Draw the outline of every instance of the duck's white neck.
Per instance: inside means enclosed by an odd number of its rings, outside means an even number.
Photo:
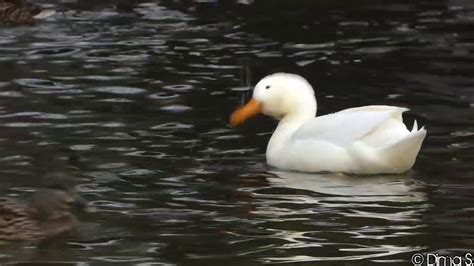
[[[286,115],[281,119],[270,140],[267,147],[267,156],[272,153],[275,152],[285,145],[292,137],[295,132],[306,122],[312,119],[316,116],[317,108],[316,100],[312,97],[308,97],[303,104],[302,102],[293,112]]]

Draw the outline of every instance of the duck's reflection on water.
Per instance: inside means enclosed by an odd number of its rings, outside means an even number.
[[[336,201],[349,202],[374,202],[381,201],[410,202],[425,201],[425,194],[421,192],[422,184],[416,182],[410,178],[410,173],[399,175],[370,175],[362,176],[348,175],[337,173],[327,173],[317,174],[293,172],[273,171],[271,173],[275,174],[275,178],[269,178],[270,182],[273,186],[312,191],[328,197]]]
[[[354,260],[369,259],[374,261],[389,262],[405,261],[411,253],[423,249],[423,246],[409,244],[407,240],[414,235],[421,234],[425,227],[422,216],[429,206],[426,202],[426,195],[423,191],[423,185],[416,182],[408,175],[349,176],[342,174],[318,174],[272,171],[265,179],[267,185],[252,189],[242,188],[247,191],[252,190],[250,194],[254,201],[249,215],[259,228],[265,228],[265,238],[279,240],[281,244],[274,244],[261,249],[243,253],[243,255],[254,255],[258,253],[264,262],[290,263],[294,262]]]

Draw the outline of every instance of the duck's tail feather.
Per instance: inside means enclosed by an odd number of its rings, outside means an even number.
[[[379,156],[385,161],[387,165],[393,166],[394,172],[405,172],[412,168],[415,162],[423,141],[427,133],[426,129],[422,126],[418,131],[418,126],[416,120],[415,122],[412,131],[408,133],[405,137],[397,141],[379,149],[378,152]]]
[[[415,132],[418,131],[418,125],[416,120],[414,120],[413,128],[412,128],[411,132]]]

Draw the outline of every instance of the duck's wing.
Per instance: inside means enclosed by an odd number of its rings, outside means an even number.
[[[28,216],[32,215],[32,214],[28,205],[19,201],[13,200],[15,199],[5,198],[0,198],[0,218],[2,218],[14,216]]]
[[[35,211],[30,208],[27,204],[8,198],[0,198],[0,240],[10,241],[23,240],[34,240],[40,238],[42,234],[38,225]]]
[[[338,146],[347,146],[348,144],[368,138],[373,140],[374,131],[387,129],[399,131],[407,131],[406,127],[403,123],[401,114],[409,109],[399,107],[375,105],[347,109],[336,113],[317,117],[305,123],[297,130],[293,136],[294,140],[306,140],[310,139],[320,141],[325,141]]]

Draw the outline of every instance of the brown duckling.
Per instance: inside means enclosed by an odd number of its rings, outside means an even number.
[[[27,241],[40,242],[52,240],[57,238],[66,237],[78,228],[79,223],[73,212],[76,209],[83,209],[86,205],[85,201],[75,192],[73,183],[68,179],[61,177],[60,174],[54,174],[45,179],[44,188],[36,192],[29,203],[20,202],[20,201],[8,198],[0,198],[0,241]]]
[[[12,26],[29,25],[33,25],[36,20],[46,18],[54,14],[55,12],[54,10],[46,9],[44,10],[37,6],[23,0],[0,0],[0,25]]]

